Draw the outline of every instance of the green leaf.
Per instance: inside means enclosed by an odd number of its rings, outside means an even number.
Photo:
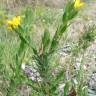
[[[53,38],[51,45],[51,50],[55,50],[59,42],[62,37],[63,34],[66,30],[68,26],[67,24],[63,24],[65,25],[61,25],[57,30]]]
[[[65,8],[62,20],[63,22],[64,23],[72,19],[77,15],[78,11],[74,9],[74,2],[68,2]]]
[[[53,84],[51,88],[52,91],[55,91],[60,81],[64,76],[64,70],[61,70],[56,77]]]
[[[88,96],[88,90],[87,86],[84,86],[82,89],[81,95],[84,96]]]
[[[48,48],[50,41],[50,34],[47,29],[46,29],[44,33],[44,36],[42,38],[43,48],[45,51],[47,47]]]
[[[68,94],[70,86],[70,81],[68,81],[65,83],[64,90],[64,96],[68,96]]]
[[[55,81],[59,81],[64,75],[64,72],[66,71],[62,70],[61,70],[58,74]]]
[[[24,51],[26,47],[26,44],[22,41],[21,40],[20,46],[18,52],[19,55],[21,55]]]

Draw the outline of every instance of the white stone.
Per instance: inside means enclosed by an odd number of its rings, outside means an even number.
[[[24,70],[26,65],[24,64],[26,63],[22,63],[21,68],[22,69]]]

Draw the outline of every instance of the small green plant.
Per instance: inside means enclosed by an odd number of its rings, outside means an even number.
[[[15,61],[15,65],[10,64],[10,66],[12,73],[8,80],[8,86],[6,96],[14,96],[14,94],[18,94],[16,92],[16,87],[17,89],[18,85],[23,84],[23,83],[32,88],[32,96],[76,96],[87,96],[87,89],[86,82],[84,82],[83,73],[84,72],[83,67],[84,62],[83,61],[84,59],[82,54],[82,59],[80,63],[81,64],[79,69],[77,72],[76,77],[77,83],[75,84],[73,79],[75,78],[73,77],[72,76],[76,73],[70,74],[70,79],[67,79],[66,74],[66,70],[68,69],[62,68],[57,70],[61,70],[55,74],[53,74],[52,70],[53,72],[52,62],[51,60],[56,52],[59,46],[59,43],[63,35],[66,31],[70,25],[70,21],[77,16],[78,12],[78,8],[82,7],[85,4],[79,1],[81,0],[75,0],[74,2],[70,1],[67,4],[64,10],[63,14],[62,21],[58,27],[53,37],[51,35],[48,29],[46,28],[44,31],[44,33],[41,40],[40,46],[35,46],[34,42],[30,41],[32,40],[30,34],[29,34],[33,27],[32,26],[34,20],[33,20],[35,15],[34,14],[30,8],[26,9],[25,13],[23,15],[25,16],[14,16],[12,20],[8,20],[7,22],[8,28],[9,30],[14,32],[18,38],[19,40],[19,45],[16,52],[15,57],[14,55]],[[88,46],[90,42],[94,41],[95,37],[95,28],[90,28],[85,32],[84,32],[77,43],[73,48],[71,51],[72,51],[72,56],[71,54],[70,60],[68,57],[68,64],[70,67],[70,63],[73,64],[75,60],[73,59],[75,58],[80,54],[82,50],[85,51]],[[28,63],[29,58],[31,58],[32,62],[35,66],[34,68],[38,71],[39,75],[39,81],[37,77],[35,80],[32,80],[23,73],[21,69],[22,64],[24,64]],[[63,87],[63,91],[61,92],[59,92],[60,88],[60,84],[64,85]],[[27,53],[27,49],[32,51],[29,53]],[[2,47],[0,44],[0,51]],[[70,69],[69,72],[71,72],[71,69],[69,68]],[[27,54],[28,54],[30,55],[28,56]],[[56,66],[58,66],[57,63]],[[68,73],[67,76],[69,76]],[[28,60],[25,59],[27,58]],[[1,60],[1,56],[0,58]]]

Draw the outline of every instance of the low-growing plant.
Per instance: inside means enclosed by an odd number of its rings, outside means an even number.
[[[86,83],[84,79],[84,72],[83,68],[84,60],[84,52],[89,45],[90,42],[94,41],[95,37],[95,28],[88,28],[88,30],[84,32],[77,43],[78,44],[73,44],[73,46],[72,50],[70,50],[72,54],[71,55],[69,59],[68,57],[68,66],[69,70],[65,69],[65,67],[60,68],[57,69],[57,73],[55,74],[53,71],[53,69],[59,66],[58,64],[54,64],[55,67],[53,68],[52,64],[52,59],[57,51],[59,47],[59,43],[63,35],[69,27],[70,25],[70,21],[78,15],[79,8],[85,5],[85,3],[81,2],[79,1],[81,0],[75,0],[74,2],[70,1],[67,3],[63,13],[62,20],[62,21],[58,27],[53,37],[51,35],[48,29],[46,28],[42,37],[41,43],[39,47],[35,46],[34,42],[30,41],[32,40],[30,34],[29,34],[33,27],[32,27],[34,16],[34,12],[33,14],[30,8],[26,9],[25,14],[24,12],[23,16],[15,16],[11,19],[13,20],[7,20],[7,23],[6,21],[9,30],[15,33],[18,38],[19,44],[19,46],[16,52],[15,57],[15,65],[11,64],[10,65],[10,66],[12,73],[8,80],[8,86],[6,96],[14,96],[14,94],[17,94],[16,90],[18,86],[18,85],[25,84],[27,85],[25,86],[30,86],[32,89],[32,96],[77,96],[88,96],[87,87]],[[22,66],[25,71],[28,62],[31,60],[32,65],[37,73],[36,73],[34,78],[28,77],[22,70],[21,68]],[[74,74],[74,70],[71,74],[71,65],[73,65],[74,67],[75,60],[79,55],[80,53],[82,57],[82,58],[80,62],[80,66],[78,70]],[[2,50],[2,46],[0,44],[0,50]],[[32,51],[29,53],[26,52],[30,50]],[[74,78],[77,81],[75,82],[74,83]],[[63,86],[61,89],[60,88],[62,86]],[[62,91],[59,90],[63,89],[62,90]],[[29,72],[30,73],[33,71]],[[1,56],[0,58],[1,60]]]

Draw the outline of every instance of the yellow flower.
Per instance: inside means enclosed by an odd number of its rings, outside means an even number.
[[[74,0],[74,8],[77,9],[78,9],[84,6],[85,4],[86,3],[79,1],[81,0]]]
[[[8,25],[8,29],[11,30],[13,29],[11,28],[15,28],[19,26],[21,22],[21,17],[19,16],[15,16],[11,19],[13,20],[7,20],[7,22],[6,22]]]

